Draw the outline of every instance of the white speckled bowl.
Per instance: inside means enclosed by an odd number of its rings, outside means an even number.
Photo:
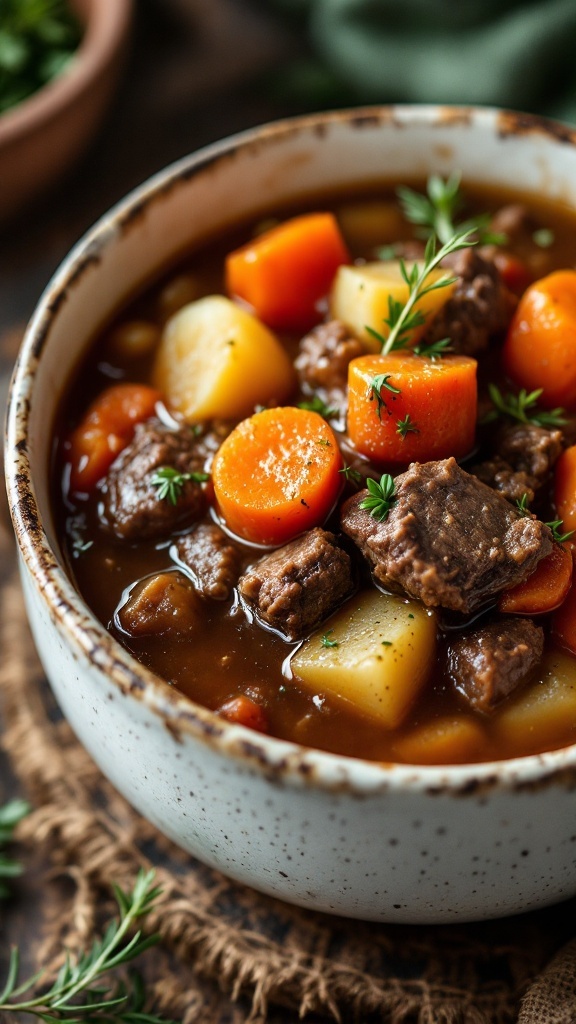
[[[105,773],[130,802],[176,842],[207,863],[260,890],[306,907],[366,919],[405,922],[446,922],[502,915],[541,906],[576,894],[576,747],[506,762],[454,767],[388,766],[330,755],[260,735],[227,723],[175,693],[123,651],[86,609],[62,569],[49,501],[50,429],[60,394],[88,341],[121,301],[177,253],[240,216],[253,214],[263,205],[329,187],[461,169],[466,180],[507,184],[576,204],[576,136],[567,129],[532,117],[485,110],[406,107],[362,110],[309,117],[259,128],[199,152],[155,177],[105,216],[71,253],[48,286],[28,330],[14,378],[9,412],[6,460],[10,504],[19,545],[28,612],[38,649],[60,705],[80,738]]]

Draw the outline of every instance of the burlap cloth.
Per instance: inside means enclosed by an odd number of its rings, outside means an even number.
[[[474,925],[442,927],[381,926],[333,918],[290,907],[235,884],[183,854],[136,814],[105,780],[56,710],[32,648],[14,564],[13,542],[8,528],[0,523],[1,609],[0,697],[5,728],[2,743],[21,787],[35,808],[18,830],[23,851],[40,848],[51,875],[67,881],[56,909],[43,923],[38,958],[47,963],[64,941],[70,948],[89,942],[107,910],[111,881],[130,888],[139,866],[155,865],[163,893],[156,911],[145,921],[145,930],[159,930],[162,944],[144,964],[149,989],[158,1009],[184,1022],[294,1021],[298,1015],[314,1021],[323,1020],[431,1024],[574,1024],[576,1020],[576,940],[572,941],[576,901],[518,918]]]

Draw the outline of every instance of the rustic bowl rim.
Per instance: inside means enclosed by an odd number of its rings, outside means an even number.
[[[177,692],[130,655],[93,616],[70,581],[48,541],[42,525],[27,445],[27,422],[35,378],[47,334],[68,286],[78,278],[95,254],[115,241],[113,226],[129,221],[155,196],[237,149],[301,131],[325,129],[334,123],[392,121],[404,124],[452,119],[483,124],[488,129],[496,131],[499,117],[506,118],[507,131],[517,117],[519,134],[526,130],[540,132],[576,144],[576,133],[559,124],[540,118],[492,108],[454,107],[418,104],[355,108],[283,119],[242,131],[176,161],[138,186],[97,221],[70,251],[45,288],[25,334],[13,374],[8,401],[5,460],[9,504],[20,553],[49,612],[73,650],[87,658],[125,694],[140,700],[167,725],[166,736],[191,737],[269,776],[281,776],[284,784],[302,785],[303,781],[321,790],[349,792],[358,797],[393,790],[455,795],[500,790],[530,791],[565,781],[572,784],[576,771],[576,743],[540,754],[505,760],[458,765],[416,765],[374,762],[326,752],[261,734],[226,721]]]

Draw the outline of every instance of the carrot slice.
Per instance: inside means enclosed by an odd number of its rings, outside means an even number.
[[[343,464],[336,438],[328,425],[317,413],[291,407],[280,407],[260,412],[239,424],[225,440],[216,454],[212,469],[213,486],[218,507],[229,528],[235,533],[249,541],[265,544],[281,544],[300,533],[323,522],[337,498],[342,482],[339,472]]]
[[[563,603],[570,589],[573,569],[573,564],[571,551],[559,544],[554,544],[552,552],[540,561],[528,579],[501,594],[498,605],[500,612],[521,615],[541,614],[555,610]]]
[[[379,463],[401,464],[416,460],[424,461],[468,454],[474,443],[477,404],[476,361],[466,356],[450,356],[437,360],[418,357],[412,354],[392,353],[388,355],[365,355],[352,360],[349,366],[348,387],[348,434],[359,452]]]
[[[496,249],[493,256],[493,260],[500,274],[502,280],[506,287],[516,296],[520,296],[533,281],[534,277],[527,266],[516,256],[503,250]]]
[[[105,474],[116,457],[132,438],[136,424],[147,419],[154,414],[156,403],[162,399],[160,392],[146,385],[122,383],[110,387],[98,396],[90,406],[68,442],[70,467],[70,489],[75,492],[89,492]]]
[[[266,733],[270,730],[267,716],[264,710],[257,702],[245,695],[241,694],[236,697],[229,699],[217,708],[216,713],[222,717],[233,723],[242,725],[260,732]]]
[[[503,350],[504,367],[509,376],[519,385],[529,390],[543,389],[539,401],[546,406],[576,407],[576,271],[561,269],[535,282],[524,292],[510,326]]]
[[[294,330],[306,329],[322,319],[317,307],[319,301],[328,293],[338,266],[349,261],[350,257],[334,215],[327,213],[312,213],[293,218],[266,232],[253,241],[228,255],[226,262],[226,285],[229,294],[241,298],[250,304],[258,316],[268,325],[279,329]]]
[[[576,530],[576,444],[563,451],[556,463],[554,485],[554,497],[557,514],[557,518],[563,520],[563,531]]]
[[[569,591],[562,605],[556,610],[552,618],[552,633],[557,638],[560,643],[574,654],[576,654],[576,573],[573,573],[573,581]]]

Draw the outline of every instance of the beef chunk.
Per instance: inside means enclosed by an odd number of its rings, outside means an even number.
[[[499,492],[510,501],[514,502],[521,499],[526,493],[528,505],[532,502],[536,492],[547,480],[551,470],[562,450],[563,435],[559,429],[550,430],[530,423],[517,423],[504,426],[496,437],[495,446],[499,454],[471,469],[473,475]]]
[[[215,524],[200,524],[190,533],[179,539],[176,545],[177,556],[192,572],[199,591],[205,597],[217,600],[227,600],[237,580],[240,572],[240,551],[220,527]]]
[[[326,395],[329,404],[345,413],[346,401],[348,366],[352,359],[364,354],[365,349],[359,340],[351,336],[344,324],[336,319],[320,325],[302,339],[300,343],[300,352],[294,363],[301,386],[305,389],[314,390],[321,389]]]
[[[340,604],[353,588],[350,558],[336,543],[334,535],[320,528],[314,528],[292,542],[264,557],[241,577],[238,586],[240,594],[255,605],[258,617],[293,640],[300,639],[309,633]]]
[[[385,520],[380,522],[359,506],[368,492],[358,492],[343,505],[341,516],[343,530],[352,537],[372,567],[375,577],[391,590],[402,589],[428,606],[440,606],[467,614],[477,609],[501,591],[526,579],[540,560],[552,550],[552,536],[548,526],[530,517],[521,517],[505,499],[459,467],[454,458],[422,464],[414,463],[395,480],[396,500]]]
[[[205,496],[201,485],[193,481],[185,481],[175,504],[159,496],[159,488],[152,483],[155,471],[166,466],[183,473],[203,471],[203,460],[196,446],[196,439],[190,428],[184,426],[177,430],[170,429],[158,419],[154,418],[137,425],[132,442],[121,452],[112,465],[102,487],[104,502],[104,525],[122,539],[160,538],[169,534],[173,529],[200,518],[205,508]]]
[[[490,223],[490,231],[494,233],[502,233],[506,235],[509,242],[517,241],[523,238],[530,238],[536,226],[534,220],[525,206],[519,203],[512,203],[500,208],[492,217]]]
[[[449,673],[457,690],[465,697],[474,708],[486,712],[490,711],[525,681],[542,656],[544,641],[543,629],[526,618],[511,618],[498,621],[467,634],[450,645],[448,659]]]
[[[127,600],[118,611],[117,616],[123,631],[135,637],[154,635],[167,635],[175,637],[186,635],[201,628],[203,617],[202,600],[189,580],[180,572],[169,571],[144,579],[132,590]]]
[[[497,455],[493,459],[487,460],[471,468],[470,472],[481,481],[498,492],[511,503],[521,500],[526,493],[528,506],[534,500],[535,491],[532,485],[533,478],[528,476],[524,471],[517,472],[504,460]]]
[[[459,251],[445,261],[446,266],[458,279],[451,297],[432,321],[426,332],[423,340],[427,343],[437,341],[447,337],[451,338],[451,348],[458,353],[472,355],[487,348],[491,336],[507,328],[512,312],[512,298],[503,284],[498,270],[494,262],[483,257],[474,248],[467,248]]]
[[[561,453],[563,445],[563,436],[560,430],[541,427],[531,423],[519,423],[506,426],[500,432],[497,439],[497,445],[500,456],[513,467],[515,471],[524,472],[532,479],[535,490],[545,482],[553,466]]]

